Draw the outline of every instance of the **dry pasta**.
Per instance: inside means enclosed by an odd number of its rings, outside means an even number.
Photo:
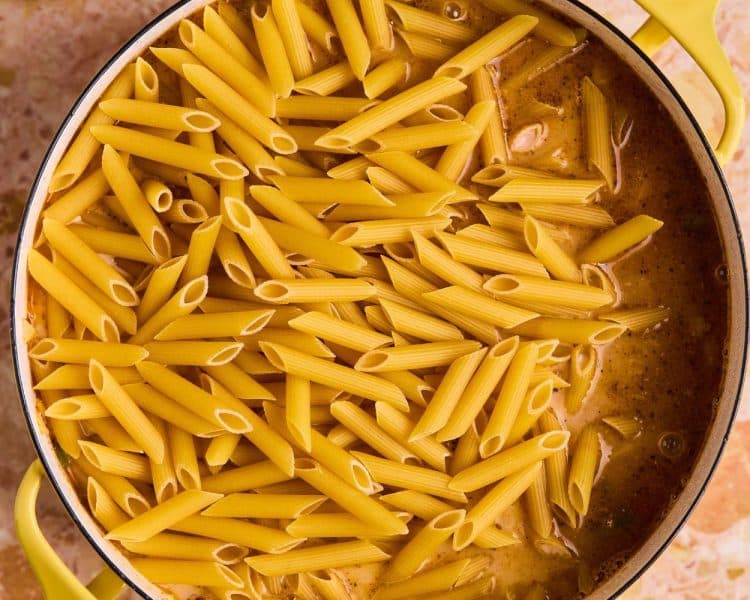
[[[583,406],[596,384],[602,348],[626,332],[656,334],[669,317],[669,308],[620,304],[623,294],[606,263],[621,260],[662,226],[661,220],[609,210],[620,182],[617,108],[608,82],[598,87],[584,77],[581,113],[544,104],[526,82],[591,42],[584,35],[520,0],[480,0],[509,19],[464,19],[462,3],[448,3],[439,15],[432,6],[388,0],[328,0],[314,8],[303,0],[278,0],[241,7],[223,0],[202,10],[202,19],[185,19],[150,51],[163,65],[137,58],[103,94],[56,169],[28,263],[31,304],[44,318],[29,319],[29,355],[41,409],[97,521],[135,568],[157,585],[192,584],[221,599],[273,597],[354,598],[348,568],[382,564],[372,598],[479,598],[494,593],[493,550],[524,543],[543,554],[570,554],[556,535],[558,524],[575,527],[585,519],[600,461],[596,424],[575,435],[569,462],[567,417]],[[581,159],[547,146],[537,155],[516,149],[528,120],[585,122]],[[643,428],[633,417],[612,415],[600,420],[629,441]],[[539,55],[506,74],[506,56],[527,55],[527,45]],[[443,558],[447,545],[465,554]]]

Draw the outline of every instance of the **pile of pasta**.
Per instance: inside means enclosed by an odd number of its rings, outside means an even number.
[[[662,223],[642,214],[618,226],[596,200],[615,184],[608,101],[589,78],[581,82],[591,179],[572,179],[511,164],[495,88],[494,60],[530,34],[548,40],[550,61],[580,42],[568,27],[520,1],[482,0],[500,15],[489,31],[393,0],[327,0],[325,15],[296,0],[276,0],[241,11],[223,2],[178,25],[179,44],[155,48],[119,73],[84,123],[54,172],[35,247],[30,252],[30,362],[47,423],[106,538],[119,544],[135,568],[153,583],[201,586],[222,599],[262,598],[294,592],[298,598],[480,598],[492,593],[491,549],[532,542],[540,552],[566,552],[554,520],[575,528],[586,514],[600,455],[596,423],[581,430],[572,446],[569,432],[550,403],[562,397],[569,414],[581,408],[597,373],[599,349],[627,331],[651,327],[665,318],[665,309],[617,308],[617,287],[602,266],[647,239]],[[499,529],[498,517],[522,498],[529,518],[522,532]],[[339,569],[376,564],[375,584],[351,589]],[[594,241],[575,249],[560,224],[591,229]],[[628,436],[635,424],[615,417],[610,423]]]

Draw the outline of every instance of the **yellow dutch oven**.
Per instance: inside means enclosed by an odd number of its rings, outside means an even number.
[[[689,481],[661,523],[635,554],[590,597],[595,599],[614,598],[648,568],[674,537],[705,489],[727,439],[740,396],[747,349],[748,302],[746,268],[739,225],[720,166],[729,161],[738,145],[745,120],[745,106],[740,86],[713,28],[718,0],[636,0],[651,16],[631,39],[578,0],[540,0],[593,33],[635,70],[661,101],[686,137],[708,184],[723,243],[730,275],[731,324],[722,395],[705,443]],[[130,40],[100,72],[74,106],[49,149],[33,187],[22,222],[14,268],[11,330],[16,370],[22,405],[40,459],[32,464],[19,487],[15,507],[15,522],[19,540],[48,599],[101,600],[117,598],[126,584],[147,598],[167,598],[166,593],[147,581],[130,566],[121,552],[105,539],[91,516],[81,503],[57,457],[42,418],[37,411],[21,324],[26,318],[26,261],[49,181],[60,157],[88,112],[117,73],[178,22],[211,2],[211,0],[182,0],[161,15]],[[711,148],[693,116],[660,70],[648,58],[671,38],[675,38],[705,72],[721,96],[725,111],[724,131],[716,148]],[[76,524],[108,565],[87,587],[79,582],[45,540],[36,520],[35,506],[40,484],[46,473]]]

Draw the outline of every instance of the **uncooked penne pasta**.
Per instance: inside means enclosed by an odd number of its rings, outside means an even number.
[[[615,176],[614,153],[611,140],[611,115],[608,102],[601,90],[597,87],[589,77],[584,77],[582,83],[582,94],[587,153],[589,168],[595,167],[607,183],[609,189],[612,190],[615,184]]]
[[[464,339],[462,332],[454,325],[421,311],[402,304],[385,299],[380,299],[380,304],[384,316],[390,324],[393,330],[421,340],[435,342]]]
[[[352,1],[348,0],[325,0],[348,61],[357,79],[362,80],[367,72],[371,62],[371,53],[366,36]]]
[[[219,125],[219,120],[209,114],[198,110],[164,104],[119,98],[113,98],[100,103],[100,109],[117,121],[121,121],[158,128],[192,132],[209,132],[215,130]]]
[[[624,333],[627,327],[612,322],[578,319],[540,317],[517,326],[513,330],[516,334],[537,338],[555,338],[563,342],[575,344],[605,344],[611,342]]]
[[[272,9],[293,75],[296,81],[309,76],[313,73],[312,61],[308,47],[308,41],[300,18],[295,0],[272,0]]]
[[[472,73],[470,81],[470,88],[473,100],[477,102],[491,100],[494,104],[487,125],[484,130],[479,141],[481,161],[485,167],[499,163],[506,162],[508,157],[507,145],[505,137],[505,132],[497,103],[495,84],[487,67],[481,67]],[[477,181],[476,175],[471,179]]]
[[[578,283],[582,282],[582,276],[577,264],[558,244],[541,225],[537,220],[527,214],[524,221],[524,238],[530,250],[551,274],[557,278],[569,282]]]
[[[276,11],[272,11],[272,5],[253,4],[251,8],[251,19],[266,72],[271,82],[271,86],[276,95],[282,98],[289,97],[294,87],[295,77],[282,34],[276,19]],[[301,51],[295,58],[298,68],[305,66],[298,61],[304,61]],[[287,41],[291,44],[290,31],[286,30]],[[299,41],[295,40],[295,44]]]
[[[338,148],[352,146],[395,123],[401,119],[433,103],[464,90],[466,86],[460,82],[449,77],[435,77],[396,95],[376,106],[351,119],[319,139],[317,143],[323,147]]]
[[[443,62],[456,54],[461,49],[457,46],[449,45],[430,36],[406,31],[402,29],[396,29],[397,34],[412,55],[417,59],[438,62]]]
[[[520,275],[500,274],[484,282],[483,288],[494,296],[503,299],[512,299],[521,304],[526,301],[533,303],[560,304],[568,307],[589,310],[595,309],[612,303],[614,299],[608,292],[596,287],[565,281],[556,281],[551,279]]]
[[[323,313],[312,311],[288,321],[288,326],[292,328],[359,351],[364,352],[393,343],[392,339],[388,336],[376,332],[366,327],[344,321]]]
[[[580,410],[595,378],[598,365],[598,354],[595,346],[579,345],[572,350],[570,361],[569,381],[571,385],[565,392],[565,403],[566,409],[569,413],[574,414]]]
[[[662,227],[663,222],[646,215],[637,215],[626,222],[611,229],[595,239],[579,253],[579,261],[589,263],[600,263],[609,262],[625,251],[638,245]]]
[[[357,79],[348,62],[343,62],[331,66],[308,76],[303,79],[296,81],[294,90],[302,94],[324,96],[328,96],[346,87]]]
[[[442,40],[446,42],[463,44],[473,40],[478,36],[471,28],[461,23],[429,11],[417,8],[395,0],[388,0],[386,4],[395,17],[396,25],[407,31],[422,34]]]
[[[303,573],[320,569],[337,568],[388,560],[390,556],[368,541],[353,541],[326,545],[290,551],[282,555],[257,555],[246,559],[247,564],[252,568],[265,575],[277,575]]]
[[[445,150],[435,166],[435,170],[453,181],[458,181],[464,171],[467,164],[472,156],[480,138],[486,129],[490,120],[497,110],[497,102],[492,100],[483,100],[474,104],[467,113],[464,122],[474,129],[473,135],[469,139],[451,144]]]
[[[568,494],[571,504],[581,518],[588,512],[590,496],[599,462],[600,452],[598,435],[595,426],[589,425],[580,432],[577,439],[572,458],[568,486]]]
[[[394,43],[393,33],[391,27],[384,0],[361,0],[359,6],[362,17],[363,24],[371,49],[375,51],[388,52],[392,50]]]
[[[615,223],[610,214],[604,209],[598,206],[591,206],[565,205],[541,203],[528,203],[522,202],[521,207],[524,213],[549,222],[567,223],[573,225],[603,229],[613,227]]]
[[[497,301],[490,298],[482,293],[457,286],[451,286],[423,294],[426,299],[445,308],[451,308],[470,317],[505,328],[510,328],[538,317],[538,313]]]
[[[449,365],[456,358],[475,351],[482,346],[479,342],[471,340],[453,340],[455,341],[432,342],[389,348],[378,349],[363,354],[355,366],[358,371],[368,372],[409,370]]]
[[[519,41],[536,26],[539,21],[536,17],[525,15],[519,15],[513,17],[474,42],[439,67],[435,72],[435,76],[443,76],[454,77],[458,79],[465,77],[511,47]]]
[[[607,183],[603,180],[563,179],[559,178],[539,178],[518,177],[509,181],[487,199],[493,202],[503,203],[514,202],[529,204],[537,202],[560,204],[587,204],[594,200],[594,194]]]

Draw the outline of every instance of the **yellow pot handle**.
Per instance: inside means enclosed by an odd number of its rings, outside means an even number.
[[[745,104],[742,89],[729,61],[720,44],[714,26],[716,11],[720,0],[635,0],[651,16],[631,39],[648,55],[655,53],[670,37],[674,37],[703,70],[717,90],[722,100],[725,112],[724,130],[715,151],[719,164],[724,165],[730,161],[739,144],[745,121]]]
[[[45,473],[38,458],[29,468],[23,478],[17,492],[14,510],[15,528],[20,543],[43,590],[45,598],[49,600],[115,600],[123,590],[125,584],[107,567],[86,587],[76,579],[74,575],[62,561],[43,536],[36,517],[36,504],[41,482]]]

